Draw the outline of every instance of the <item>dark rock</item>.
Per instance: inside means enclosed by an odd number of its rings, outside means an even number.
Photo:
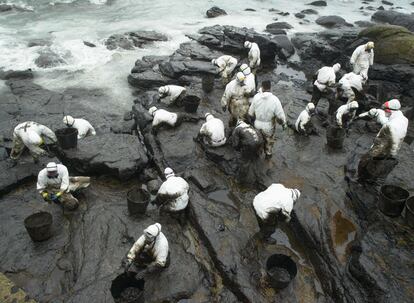
[[[306,18],[305,17],[306,15],[302,13],[296,13],[295,16],[296,17],[300,19]]]
[[[129,179],[138,174],[144,169],[148,162],[148,158],[142,144],[136,136],[125,134],[111,134],[106,134],[87,137],[79,141],[77,149],[66,150],[62,160],[81,173],[89,175],[104,174],[112,175],[118,177],[123,180]]]
[[[249,11],[254,12],[257,10],[250,8],[246,8],[245,11]]]
[[[130,50],[136,48],[136,47],[141,48],[151,43],[158,41],[166,41],[169,39],[165,35],[158,33],[154,31],[136,31],[132,32],[128,32],[123,34],[115,34],[110,36],[105,42],[106,47],[110,50],[115,50],[113,49],[120,48]]]
[[[405,27],[411,31],[413,32],[414,30],[414,15],[405,14],[397,12],[390,10],[386,10],[388,11],[378,11],[372,15],[372,20],[379,22],[382,22]]]
[[[213,7],[206,11],[206,14],[208,18],[214,18],[223,15],[227,15],[226,11],[216,6]]]
[[[115,133],[116,134],[134,134],[134,131],[136,131],[136,125],[134,120],[130,120],[126,121],[124,119],[120,120],[120,121],[112,123],[110,128],[111,132]]]
[[[149,70],[139,73],[131,73],[128,77],[128,81],[132,86],[143,89],[151,89],[170,84],[185,85],[190,84],[185,78],[181,78],[176,80],[165,76],[160,72],[151,70]]]
[[[47,50],[42,50],[39,55],[37,59],[36,57],[35,63],[38,67],[45,68],[49,68],[58,66],[66,63],[64,58],[60,55],[55,53],[51,50],[49,49],[45,49]],[[68,53],[67,56],[70,56],[70,53]]]
[[[346,26],[350,27],[354,25],[347,23],[345,19],[341,17],[337,16],[322,16],[324,17],[319,17],[315,22],[320,25],[330,28]]]
[[[216,69],[210,62],[204,61],[186,60],[184,61],[174,61],[164,62],[159,65],[160,70],[162,74],[168,77],[173,78],[177,78],[183,75],[188,75],[217,74]]]
[[[393,3],[385,0],[382,0],[381,2],[386,5],[391,5],[389,6],[395,5]]]
[[[277,22],[269,24],[266,27],[266,31],[271,33],[274,34],[274,30],[278,31],[282,29],[291,29],[294,27],[289,24],[290,23],[284,22]]]
[[[318,7],[327,6],[327,2],[325,1],[315,1],[307,4],[307,5],[320,6]]]
[[[29,70],[17,71],[0,71],[0,79],[4,80],[15,79],[29,79],[33,78],[33,73],[31,69],[27,69]]]
[[[96,47],[96,45],[92,43],[87,41],[83,41],[84,45],[89,47],[93,47],[91,48]]]
[[[282,16],[287,16],[291,14],[288,12],[284,12],[277,9],[272,8],[268,10],[270,11],[268,12],[272,12]]]
[[[318,12],[316,10],[312,9],[304,9],[306,10],[302,10],[301,13],[310,15],[311,14],[318,14]]]
[[[33,39],[28,42],[28,47],[43,46],[49,46],[51,45],[51,41],[50,40],[42,39]]]
[[[272,30],[272,34],[275,35],[287,35],[287,32],[285,30],[281,29],[277,30],[275,29],[276,30]]]
[[[357,21],[354,23],[360,27],[370,27],[375,25],[374,23],[367,21]]]
[[[11,4],[1,3],[0,6],[0,12],[12,11],[11,10],[13,9],[13,5]]]
[[[202,45],[195,41],[191,41],[191,42],[182,43],[179,48],[172,57],[176,57],[176,55],[179,55],[196,60],[205,61],[211,62],[212,59],[220,57],[222,54],[221,52],[213,50],[206,46]]]
[[[382,6],[378,6],[380,7],[376,8],[380,11],[384,11],[386,9]]]

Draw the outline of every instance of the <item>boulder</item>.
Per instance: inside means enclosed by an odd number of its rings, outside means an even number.
[[[375,42],[375,62],[386,64],[396,64],[405,63],[414,64],[414,34],[405,28],[404,27],[388,25],[378,25],[365,29],[359,33],[360,37],[365,37]]]
[[[227,15],[226,11],[216,6],[213,7],[206,11],[206,14],[208,18],[213,18],[224,15]]]
[[[393,3],[385,0],[382,0],[381,2],[386,5],[391,5],[389,6],[395,5]]]
[[[356,21],[355,24],[360,27],[370,27],[375,25],[374,23],[367,21]]]
[[[306,10],[302,10],[301,13],[307,15],[318,14],[318,12],[316,10],[312,9],[304,9]]]
[[[42,50],[39,55],[35,60],[35,64],[39,67],[44,68],[49,68],[58,66],[66,63],[65,58],[49,49],[45,49],[47,50]],[[70,52],[65,55],[65,57],[70,56]]]
[[[128,32],[123,34],[116,34],[112,35],[106,39],[105,44],[109,50],[113,50],[119,48],[130,50],[136,48],[136,47],[141,48],[148,44],[159,41],[166,41],[168,40],[167,36],[154,31],[136,31],[132,32]]]
[[[29,41],[27,46],[29,47],[42,46],[49,46],[51,45],[51,41],[46,39],[42,39],[38,38],[40,39],[32,39]]]
[[[246,8],[245,11],[255,12],[256,10],[252,8]]]
[[[354,25],[347,23],[345,19],[341,17],[332,15],[333,16],[323,16],[318,18],[315,22],[318,24],[328,28],[333,28],[345,26],[351,27]]]
[[[268,24],[266,27],[266,31],[270,33],[274,34],[274,31],[278,31],[284,29],[292,29],[293,27],[293,26],[286,22],[276,22],[274,23]]]
[[[62,156],[63,161],[80,172],[87,175],[105,174],[114,176],[124,180],[129,179],[139,174],[146,167],[148,160],[144,147],[137,136],[126,134],[113,134],[109,133],[107,134],[99,135],[87,137],[79,141],[76,149],[65,150]]]
[[[306,15],[302,13],[296,13],[295,16],[296,17],[300,19],[306,18],[305,17]]]
[[[132,86],[143,89],[157,89],[161,86],[170,84],[185,85],[189,83],[185,78],[175,79],[177,80],[164,76],[160,71],[147,70],[140,73],[131,73],[128,77],[128,81]]]
[[[377,22],[381,22],[388,23],[392,25],[396,25],[406,27],[409,31],[414,31],[414,15],[405,14],[390,10],[378,11],[372,15],[372,20],[376,21]]]
[[[0,6],[0,12],[12,11],[11,10],[13,9],[13,5],[11,4],[1,3]]]
[[[318,6],[320,7],[327,6],[327,2],[325,1],[316,1],[306,4],[309,5]]]
[[[216,69],[210,62],[204,61],[197,61],[189,59],[184,61],[174,61],[162,62],[159,66],[161,73],[166,76],[175,79],[183,75],[198,75],[209,74],[216,75]]]
[[[91,48],[96,47],[96,45],[92,43],[87,41],[83,41],[84,45],[89,47],[93,47]]]

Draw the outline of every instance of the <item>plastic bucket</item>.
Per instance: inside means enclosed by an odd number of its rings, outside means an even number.
[[[59,143],[62,149],[68,149],[77,147],[77,142],[78,130],[75,128],[71,127],[67,127],[67,128],[58,129],[55,133]]]
[[[203,76],[202,81],[202,90],[206,93],[211,93],[209,92],[213,91],[215,78],[214,79],[214,75],[212,75],[208,74],[208,75]]]
[[[45,212],[39,212],[29,216],[24,220],[24,224],[27,231],[31,239],[36,242],[44,241],[48,239],[52,236],[51,227],[53,221],[51,213]]]
[[[376,179],[380,178],[385,179],[398,163],[399,162],[395,159],[370,159],[366,167],[368,174],[371,178]]]
[[[406,190],[400,187],[392,185],[385,185],[381,187],[379,201],[379,207],[381,211],[386,215],[392,217],[398,217],[401,213],[404,208],[406,200],[409,196],[409,192]]]
[[[410,227],[414,228],[414,195],[407,200],[406,201],[406,206],[405,204],[406,209],[405,218],[407,223]]]
[[[198,96],[192,95],[186,95],[183,100],[184,110],[189,113],[194,113],[196,112],[200,102],[200,98]]]
[[[290,283],[297,275],[297,265],[289,256],[281,254],[273,254],[267,259],[266,264],[266,271],[270,281],[271,285],[276,289],[282,289],[287,287]]]
[[[342,149],[345,135],[345,130],[340,128],[334,127],[328,127],[327,132],[327,145],[332,148],[335,149]]]
[[[144,288],[145,282],[143,279],[139,280],[135,279],[135,275],[128,275],[127,273],[123,273],[113,280],[111,286],[110,291],[115,303],[141,303],[145,302],[144,292]]]
[[[130,190],[127,194],[128,210],[130,214],[130,215],[134,215],[143,214],[145,213],[150,200],[150,196],[148,192],[140,188],[137,188]]]

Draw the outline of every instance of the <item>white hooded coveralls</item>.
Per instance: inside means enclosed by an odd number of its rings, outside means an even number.
[[[39,173],[38,175],[37,184],[37,190],[41,193],[47,189],[50,188],[54,188],[59,189],[59,191],[65,192],[69,192],[70,190],[69,185],[70,185],[68,169],[64,165],[60,164],[57,164],[57,168],[58,176],[55,178],[48,178],[47,173],[47,168],[42,169]]]
[[[284,214],[290,216],[292,209],[293,211],[294,202],[296,201],[294,191],[295,190],[287,188],[283,185],[274,183],[268,187],[265,191],[261,192],[257,195],[255,197],[253,201],[253,206],[258,217],[259,217],[263,220],[267,220],[270,213],[276,213],[281,210]]]
[[[358,116],[361,118],[367,116],[371,117],[372,118],[379,124],[383,125],[389,121],[388,117],[386,115],[384,110],[380,109],[374,109],[376,108],[372,109],[368,112],[363,113]],[[374,114],[371,114],[372,111],[374,111]]]
[[[249,66],[250,68],[254,69],[259,67],[261,63],[260,52],[260,50],[257,44],[258,43],[251,42],[251,46],[248,54]]]
[[[238,62],[237,59],[231,56],[227,55],[224,55],[216,59],[216,64],[218,67],[222,77],[223,78],[227,79],[231,74],[236,67]]]
[[[223,146],[226,142],[225,129],[224,124],[221,120],[211,115],[206,116],[206,121],[202,126],[200,130],[200,134],[205,136],[209,138],[210,145],[214,147]]]
[[[37,156],[45,153],[45,151],[41,148],[39,146],[44,143],[42,136],[43,137],[47,137],[53,142],[58,141],[53,131],[47,127],[35,122],[29,121],[20,124],[15,127],[13,134],[13,140],[14,144],[13,148],[15,153],[18,154],[22,151],[23,145],[27,147],[31,151],[33,155]]]
[[[352,72],[346,74],[340,79],[338,83],[340,84],[346,98],[351,101],[355,99],[355,94],[352,88],[355,88],[357,91],[362,92],[363,90],[363,85],[364,81],[363,77]]]
[[[346,115],[351,114],[350,119],[351,122],[354,118],[356,113],[356,110],[351,111],[351,109],[352,103],[348,103],[339,107],[336,113],[336,122],[339,127],[342,127],[343,125],[343,116]]]
[[[173,173],[172,175],[167,176],[167,180],[162,184],[158,191],[157,195],[178,196],[172,200],[167,202],[169,207],[171,211],[179,211],[184,209],[187,207],[189,199],[188,195],[189,187],[188,183],[181,177],[176,177]]]
[[[336,82],[336,75],[335,70],[333,66],[325,66],[318,70],[317,74],[317,78],[314,84],[319,90],[319,91],[323,92],[325,91],[327,87],[329,87],[333,86]]]
[[[254,128],[260,130],[267,136],[272,136],[274,133],[276,124],[275,123],[275,119],[281,124],[286,124],[286,117],[281,104],[280,100],[274,95],[270,92],[264,92],[262,93],[257,93],[253,99],[252,103],[249,109],[249,116],[255,116]]]
[[[73,124],[68,126],[70,126],[76,128],[78,131],[78,139],[80,139],[84,138],[88,135],[96,136],[96,132],[93,126],[87,120],[80,118],[75,118]]]
[[[164,234],[160,231],[153,243],[145,244],[145,235],[142,235],[134,244],[130,250],[127,255],[127,259],[131,262],[135,259],[138,253],[145,252],[154,257],[154,262],[158,265],[162,267],[166,266],[168,256],[169,248],[168,241]],[[147,228],[147,229],[155,225],[155,224]]]
[[[178,97],[185,91],[186,91],[186,88],[181,86],[173,85],[167,85],[163,87],[167,90],[167,94],[166,95],[161,97],[161,102],[167,105],[169,105],[173,104]]]
[[[353,71],[355,74],[360,75],[364,77],[364,79],[368,79],[368,70],[370,65],[373,65],[374,57],[374,51],[372,48],[370,51],[366,51],[367,44],[363,44],[365,45],[358,46],[354,51],[351,57],[350,62],[353,66]]]
[[[153,127],[165,123],[173,127],[176,123],[177,121],[177,117],[178,117],[176,113],[173,113],[163,109],[157,109],[154,114],[152,124]]]
[[[307,105],[306,107],[300,114],[297,119],[295,123],[295,128],[297,132],[306,132],[306,130],[305,126],[309,123],[311,119],[311,115],[309,111],[309,107]]]

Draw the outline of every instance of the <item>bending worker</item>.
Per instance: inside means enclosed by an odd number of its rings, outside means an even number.
[[[360,75],[365,79],[363,80],[368,80],[368,71],[370,66],[373,65],[374,59],[374,42],[369,42],[363,45],[358,46],[354,51],[351,57],[350,62],[353,66],[353,72],[358,75]]]
[[[356,112],[359,106],[357,101],[353,101],[351,102],[343,105],[339,107],[335,115],[336,123],[339,128],[343,128],[348,129],[350,124],[354,119],[356,114]]]
[[[78,139],[81,139],[86,137],[87,136],[95,136],[96,132],[94,128],[87,120],[80,118],[73,118],[72,116],[66,115],[63,119],[63,123],[69,127],[73,127],[77,129],[78,131]]]
[[[253,73],[255,73],[260,65],[261,63],[260,50],[257,44],[253,42],[247,41],[245,41],[244,46],[245,48],[249,49],[248,58],[249,62],[249,66],[251,69]]]
[[[129,251],[126,257],[123,261],[123,266],[126,272],[134,274],[136,279],[143,279],[147,275],[157,273],[169,266],[169,248],[168,241],[164,234],[161,231],[161,224],[157,223],[149,226],[144,230],[144,234],[140,236]]]
[[[315,109],[315,107],[313,103],[308,103],[306,107],[300,114],[297,119],[295,124],[295,128],[298,133],[306,135],[310,135],[314,131],[313,126],[311,122],[311,117],[314,113]]]
[[[253,201],[253,205],[261,232],[264,240],[270,244],[275,244],[276,242],[271,236],[274,232],[277,226],[279,220],[289,222],[291,218],[291,214],[294,204],[300,198],[300,191],[297,189],[290,189],[281,184],[274,184],[271,185],[264,191],[255,196]]]
[[[196,123],[201,119],[190,115],[185,113],[174,113],[163,109],[159,109],[153,105],[148,111],[151,116],[153,116],[152,125],[152,130],[155,135],[160,127],[161,128],[162,126],[177,127],[184,122],[192,122]]]
[[[228,107],[231,116],[229,122],[229,126],[233,127],[236,123],[239,118],[243,120],[246,118],[249,107],[248,97],[250,97],[250,93],[248,88],[245,84],[245,78],[244,73],[238,72],[235,79],[226,85],[225,91],[222,97],[221,102],[222,108],[224,113]]]
[[[13,147],[10,155],[11,159],[16,160],[21,156],[25,147],[28,148],[35,162],[37,162],[39,157],[47,154],[47,151],[40,147],[45,144],[45,138],[48,138],[53,143],[57,142],[56,136],[52,130],[45,126],[35,122],[29,121],[20,124],[15,127],[13,134]]]
[[[227,55],[223,55],[218,58],[211,61],[213,65],[214,65],[218,68],[218,72],[222,78],[224,84],[227,84],[231,78],[233,72],[236,67],[238,62],[237,59],[231,56]]]
[[[215,147],[223,146],[226,142],[225,129],[223,121],[215,117],[209,113],[205,113],[206,122],[202,126],[198,134],[198,138],[203,140],[203,143],[208,146]]]
[[[272,157],[272,150],[275,140],[276,121],[281,124],[284,131],[287,127],[286,117],[279,99],[271,93],[271,81],[262,81],[262,92],[255,95],[249,109],[249,115],[254,121],[254,127],[262,132],[264,140],[265,153],[267,158]]]
[[[338,62],[331,67],[329,66],[325,66],[318,70],[314,76],[314,81],[313,86],[312,97],[311,102],[317,107],[319,101],[323,95],[332,94],[333,96],[333,88],[336,83],[336,73],[340,70],[341,66]]]
[[[37,180],[37,189],[45,201],[60,204],[65,208],[63,209],[74,210],[79,206],[79,201],[71,193],[83,188],[89,187],[90,181],[90,177],[69,177],[68,169],[64,165],[51,162],[47,166],[39,172]]]
[[[160,101],[168,106],[174,105],[179,106],[181,106],[182,100],[184,97],[186,93],[186,88],[181,86],[173,85],[165,85],[167,86],[163,86],[158,89]]]

